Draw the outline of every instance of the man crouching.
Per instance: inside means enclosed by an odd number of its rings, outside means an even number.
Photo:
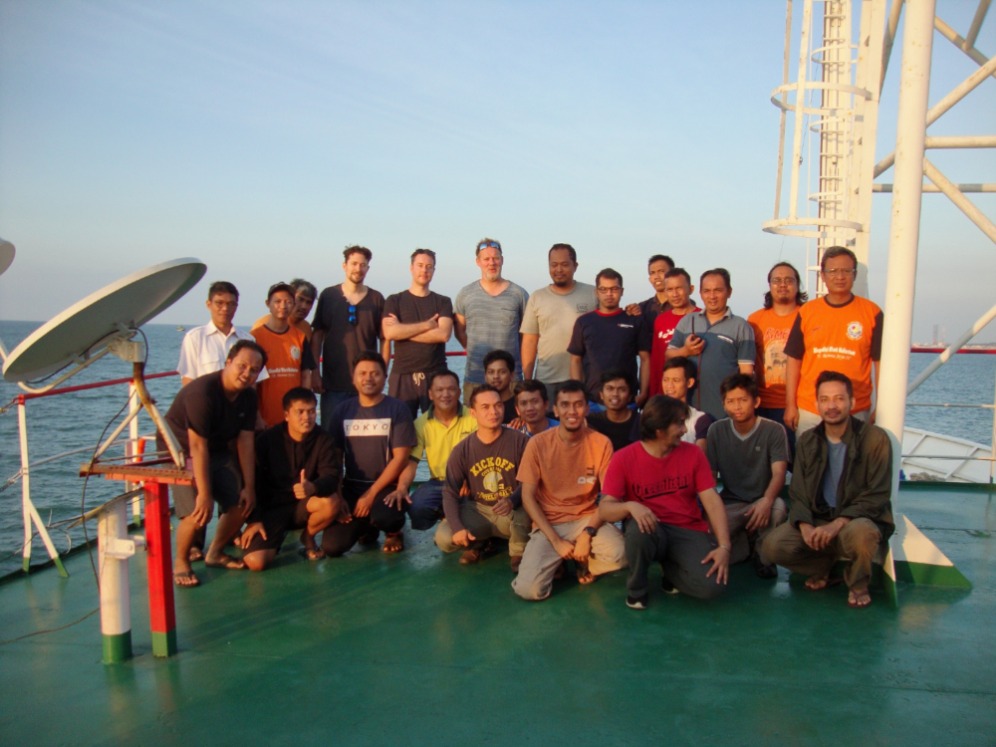
[[[605,478],[599,514],[605,522],[624,521],[625,550],[630,569],[627,585],[627,607],[644,610],[649,602],[648,577],[651,563],[661,562],[664,573],[661,585],[668,594],[677,591],[697,598],[712,599],[725,591],[731,547],[725,510],[707,459],[698,447],[683,441],[689,409],[684,402],[658,394],[651,398],[640,416],[640,441],[623,448],[612,457]],[[699,500],[708,518],[703,518]]]
[[[316,545],[315,536],[331,524],[344,508],[344,502],[337,494],[340,476],[332,437],[316,427],[317,398],[308,388],[296,387],[285,393],[282,402],[285,422],[263,431],[255,439],[257,504],[241,537],[244,563],[252,571],[262,571],[273,562],[289,529],[302,529],[301,540],[306,557],[314,561],[325,555]]]

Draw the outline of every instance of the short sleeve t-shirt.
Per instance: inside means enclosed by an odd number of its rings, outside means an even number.
[[[576,318],[597,308],[597,303],[594,286],[577,281],[571,291],[566,294],[555,293],[548,286],[538,290],[529,297],[520,330],[524,334],[538,335],[538,347],[534,377],[548,385],[563,382],[570,379],[570,355],[567,351]]]
[[[658,394],[662,394],[661,381],[664,366],[666,362],[666,350],[678,324],[685,314],[679,315],[675,314],[673,309],[669,308],[657,315],[654,321],[651,349],[649,395],[654,396]],[[692,309],[693,313],[699,311],[697,307]]]
[[[225,395],[221,380],[223,371],[217,371],[197,378],[180,389],[164,418],[185,454],[190,457],[190,449],[188,428],[207,440],[210,453],[219,453],[228,450],[230,442],[239,436],[241,431],[254,432],[257,410],[257,396],[255,390],[251,388],[239,392],[234,401],[230,401]]]
[[[610,462],[603,487],[603,493],[621,501],[635,501],[647,506],[661,523],[707,533],[710,527],[703,517],[698,497],[699,493],[716,485],[707,459],[700,449],[690,444],[681,442],[662,458],[651,456],[640,441],[617,452]]]
[[[267,353],[267,368],[270,378],[257,384],[260,416],[269,428],[284,421],[283,397],[291,389],[301,385],[301,370],[314,370],[314,365],[305,334],[297,328],[292,326],[282,333],[277,333],[263,325],[253,329],[252,334],[256,341]]]
[[[352,363],[361,351],[377,351],[381,333],[381,325],[385,301],[379,292],[370,288],[357,305],[350,304],[343,294],[341,284],[324,289],[318,299],[313,324],[313,331],[322,331],[324,335],[322,350],[322,382],[326,391],[356,393],[352,380]]]
[[[724,500],[755,501],[763,495],[771,479],[772,472],[771,465],[776,462],[788,462],[788,448],[786,431],[779,423],[759,417],[751,431],[744,436],[737,432],[732,421],[728,418],[717,421],[710,427],[707,436],[707,457],[714,470],[719,472],[723,485]]]
[[[773,409],[784,409],[786,405],[785,389],[787,374],[787,357],[784,351],[789,334],[797,316],[798,311],[783,316],[779,315],[772,309],[760,309],[749,316],[748,321],[754,330],[757,358],[755,365],[755,377],[758,384],[758,393],[761,399],[761,407]]]
[[[414,424],[408,406],[394,398],[385,395],[381,402],[369,407],[361,406],[358,398],[351,398],[337,405],[330,418],[329,431],[336,446],[345,452],[345,479],[358,482],[373,483],[386,468],[392,457],[393,449],[403,447],[410,450],[416,443]]]
[[[584,435],[578,442],[567,443],[560,437],[559,428],[552,428],[530,438],[518,472],[520,483],[536,485],[536,498],[551,524],[560,524],[589,515],[596,510],[599,489],[612,453],[612,447],[608,438],[588,428],[584,428]]]
[[[449,298],[431,291],[426,297],[416,296],[407,290],[387,297],[384,308],[384,315],[394,315],[400,323],[411,324],[428,320],[437,314],[442,318],[453,318],[452,302]],[[435,371],[446,367],[445,343],[423,343],[410,340],[394,340],[394,357],[390,375]]]
[[[515,379],[521,378],[521,360],[519,330],[528,299],[528,293],[521,287],[511,282],[501,293],[493,296],[482,288],[480,280],[463,287],[456,296],[453,306],[453,312],[466,318],[467,353],[464,383],[484,384],[483,358],[493,350],[500,349],[511,353],[516,362]]]
[[[597,310],[583,315],[576,319],[568,350],[571,355],[581,356],[587,397],[591,401],[600,402],[601,376],[603,372],[614,369],[625,371],[635,383],[639,381],[638,353],[650,351],[650,329],[642,316],[630,316],[620,309],[613,313],[607,314]]]
[[[587,416],[587,420],[589,427],[609,438],[614,450],[617,451],[639,439],[640,420],[639,415],[632,410],[629,420],[619,423],[609,420],[605,413],[594,413]]]
[[[786,355],[801,361],[801,366],[797,402],[798,408],[817,413],[815,382],[823,370],[835,370],[848,376],[852,381],[855,402],[854,413],[871,409],[872,383],[872,362],[880,360],[883,316],[879,307],[868,299],[854,296],[849,302],[840,306],[831,305],[825,297],[804,304],[800,309],[784,349]]]

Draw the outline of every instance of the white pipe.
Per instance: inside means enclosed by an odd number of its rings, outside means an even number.
[[[996,225],[963,194],[925,157],[923,165],[924,174],[929,179],[992,241],[996,244]]]
[[[994,305],[982,316],[964,333],[941,353],[917,377],[909,386],[907,390],[907,395],[911,394],[939,368],[947,362],[959,349],[987,326],[996,316],[996,305]]]
[[[881,362],[880,386],[877,393],[877,423],[891,434],[896,457],[893,464],[893,497],[898,496],[901,445],[903,434],[912,327],[923,174],[935,0],[908,0],[904,24],[900,90],[898,103],[895,189],[893,194],[886,294],[884,315],[885,321]]]

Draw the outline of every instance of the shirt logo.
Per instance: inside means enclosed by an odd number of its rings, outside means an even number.
[[[344,433],[347,438],[362,437],[388,437],[390,434],[391,422],[391,418],[372,418],[368,419],[348,419],[344,421]]]
[[[849,340],[860,340],[863,336],[863,325],[858,321],[852,321],[847,325],[846,334]]]
[[[301,351],[299,347],[293,344],[290,349],[290,355],[293,361],[298,361],[301,359]]]

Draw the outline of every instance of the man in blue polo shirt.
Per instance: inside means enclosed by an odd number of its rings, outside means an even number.
[[[722,267],[704,272],[700,279],[700,294],[705,310],[686,314],[677,325],[666,352],[667,360],[680,355],[696,361],[698,372],[698,388],[690,404],[718,419],[725,417],[720,387],[724,379],[735,373],[753,374],[755,355],[755,342],[752,328],[746,320],[733,314],[729,308],[728,301],[732,294],[729,272]]]

